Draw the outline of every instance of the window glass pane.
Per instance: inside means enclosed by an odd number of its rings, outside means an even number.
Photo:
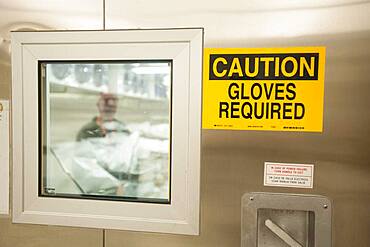
[[[67,197],[120,200],[147,202],[170,203],[170,197],[171,85],[172,61],[155,61],[44,61],[39,63],[40,69],[39,105],[40,109],[40,173],[40,196]]]

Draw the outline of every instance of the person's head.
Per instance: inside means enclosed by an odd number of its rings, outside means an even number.
[[[104,120],[108,121],[113,120],[115,115],[117,111],[118,98],[113,94],[109,93],[102,93],[101,92],[100,97],[97,103],[97,107],[101,118]]]

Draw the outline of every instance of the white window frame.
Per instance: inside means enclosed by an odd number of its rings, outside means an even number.
[[[200,179],[201,115],[201,97],[203,38],[203,28],[186,29],[83,31],[12,32],[12,74],[13,78],[12,91],[13,137],[13,223],[26,223],[129,230],[195,235],[199,235]],[[172,105],[171,162],[171,204],[163,204],[101,200],[69,199],[54,197],[39,197],[38,192],[38,152],[38,61],[43,60],[144,60],[147,59],[173,59]]]

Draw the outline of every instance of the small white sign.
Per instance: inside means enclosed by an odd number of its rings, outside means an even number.
[[[9,214],[9,100],[0,100],[0,214]]]
[[[265,162],[264,173],[264,185],[267,186],[288,187],[305,188],[313,188],[313,183],[314,165],[310,164],[301,164],[283,163],[269,162]]]

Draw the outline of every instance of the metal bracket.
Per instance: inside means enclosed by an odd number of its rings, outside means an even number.
[[[278,193],[246,193],[242,198],[242,232],[241,247],[268,247],[272,246],[277,247],[284,247],[288,246],[295,247],[331,247],[331,201],[326,197],[315,195],[282,194]]]

